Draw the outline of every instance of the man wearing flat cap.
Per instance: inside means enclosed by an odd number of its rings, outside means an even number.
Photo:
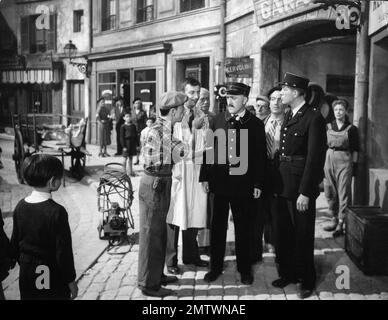
[[[148,132],[142,152],[144,160],[144,175],[141,180],[139,190],[140,223],[139,236],[139,251],[138,284],[144,295],[162,297],[175,293],[162,287],[171,282],[177,281],[177,277],[169,277],[163,274],[166,249],[167,228],[166,219],[170,203],[172,176],[172,168],[175,160],[180,159],[184,156],[187,146],[172,136],[173,124],[182,121],[184,110],[183,104],[188,100],[185,94],[177,92],[167,92],[162,95],[159,103],[160,111],[160,116]]]
[[[279,158],[280,186],[277,234],[278,235],[276,252],[277,256],[279,278],[272,283],[274,287],[283,288],[292,283],[297,283],[298,297],[304,299],[311,295],[315,286],[316,276],[314,264],[314,241],[316,210],[316,199],[320,194],[319,185],[323,178],[323,171],[326,147],[326,134],[325,121],[321,114],[307,104],[304,96],[309,83],[309,79],[286,72],[282,85],[281,95],[282,103],[290,106],[290,110],[286,115],[281,131]]]
[[[201,167],[200,179],[206,191],[214,193],[213,217],[211,223],[210,248],[210,270],[205,276],[204,281],[209,282],[214,281],[222,274],[224,259],[229,210],[231,207],[235,226],[235,240],[237,263],[237,268],[241,276],[241,283],[248,285],[253,284],[252,265],[250,250],[252,239],[252,231],[251,222],[253,214],[258,214],[258,202],[263,188],[265,176],[264,171],[266,160],[266,141],[263,122],[246,110],[250,87],[242,83],[227,83],[226,89],[227,95],[227,111],[216,116],[210,124],[210,128],[214,134],[211,141],[207,140],[207,143],[215,143],[211,160],[206,153],[206,163]]]

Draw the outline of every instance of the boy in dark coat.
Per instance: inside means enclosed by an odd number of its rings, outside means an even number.
[[[31,195],[20,201],[15,208],[13,218],[13,231],[11,239],[11,246],[13,255],[20,265],[19,286],[22,300],[63,300],[76,299],[79,290],[75,282],[76,277],[72,247],[71,233],[68,221],[68,215],[65,208],[55,202],[52,198],[51,193],[59,189],[63,173],[63,166],[60,160],[52,156],[43,154],[36,154],[23,161],[23,175],[26,182],[34,188]]]

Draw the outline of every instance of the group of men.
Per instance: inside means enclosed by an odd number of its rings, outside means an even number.
[[[275,287],[283,288],[291,283],[297,283],[298,294],[301,299],[310,296],[315,286],[314,248],[315,204],[323,174],[326,146],[326,129],[323,117],[306,103],[304,97],[310,80],[287,72],[281,85],[271,90],[269,94],[270,114],[264,119],[260,119],[246,110],[251,88],[243,83],[227,83],[227,110],[217,116],[196,105],[201,98],[201,86],[196,80],[188,79],[184,85],[184,92],[168,92],[162,95],[159,106],[160,116],[148,132],[143,152],[145,174],[142,178],[139,191],[140,209],[140,237],[138,283],[144,295],[162,297],[175,293],[162,287],[178,280],[176,276],[166,276],[163,271],[166,262],[168,272],[176,275],[180,272],[177,262],[177,245],[179,230],[182,230],[182,263],[204,267],[208,264],[200,258],[197,241],[198,229],[210,228],[210,269],[203,279],[207,282],[214,282],[223,272],[229,211],[232,211],[235,228],[235,238],[237,269],[241,276],[241,284],[250,285],[254,282],[252,265],[262,259],[262,234],[265,220],[275,248],[279,278],[272,283]],[[290,110],[285,114],[286,106]]]

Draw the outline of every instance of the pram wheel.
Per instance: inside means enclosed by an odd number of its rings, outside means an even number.
[[[125,241],[125,236],[121,235],[122,236],[114,236],[109,238],[109,245],[112,246],[118,246],[122,245]]]

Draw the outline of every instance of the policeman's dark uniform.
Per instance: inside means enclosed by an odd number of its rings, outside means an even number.
[[[245,110],[245,114],[238,120],[232,117],[229,112],[222,112],[214,118],[210,125],[213,132],[224,132],[228,142],[218,138],[214,139],[214,164],[210,164],[209,157],[206,158],[206,163],[201,167],[200,182],[209,182],[210,192],[214,194],[214,204],[210,235],[210,273],[217,276],[222,273],[224,260],[229,210],[231,206],[235,227],[235,241],[237,261],[237,268],[241,275],[251,275],[251,259],[250,250],[252,243],[252,214],[259,214],[257,208],[258,199],[254,199],[254,187],[263,191],[264,179],[264,171],[266,160],[266,141],[263,123],[249,112]],[[240,83],[229,83],[227,87],[227,93],[235,95],[249,95],[250,87]],[[236,166],[232,163],[237,150],[237,156],[244,156],[241,149],[243,140],[242,128],[248,131],[248,159],[242,159]],[[242,166],[247,162],[247,170],[236,175],[233,171],[237,167]],[[226,156],[223,160],[221,154]]]
[[[279,200],[278,235],[276,252],[279,265],[278,271],[281,278],[302,283],[303,290],[311,290],[315,287],[316,275],[314,265],[314,240],[316,209],[316,198],[320,195],[319,185],[323,178],[323,168],[325,159],[326,141],[325,121],[321,114],[305,103],[293,118],[291,109],[286,115],[281,131],[279,169],[281,177],[280,194]],[[296,88],[306,89],[310,80],[287,73],[284,79],[283,85]],[[297,210],[296,205],[297,199],[301,194],[310,198],[308,211],[302,213]]]
[[[172,174],[173,160],[178,159],[177,155],[184,153],[185,145],[180,141],[173,138],[172,131],[172,123],[162,118],[158,118],[156,122],[150,129],[147,135],[146,142],[142,150],[144,161],[145,162],[144,169],[145,175],[142,177],[139,188],[139,204],[140,212],[139,237],[138,286],[142,289],[144,294],[151,295],[150,292],[158,292],[162,284],[163,271],[166,251],[167,229],[166,219],[170,203],[171,194]],[[187,97],[182,93],[172,92],[168,92],[162,95],[160,105],[160,110],[168,110],[182,105],[187,101]]]

